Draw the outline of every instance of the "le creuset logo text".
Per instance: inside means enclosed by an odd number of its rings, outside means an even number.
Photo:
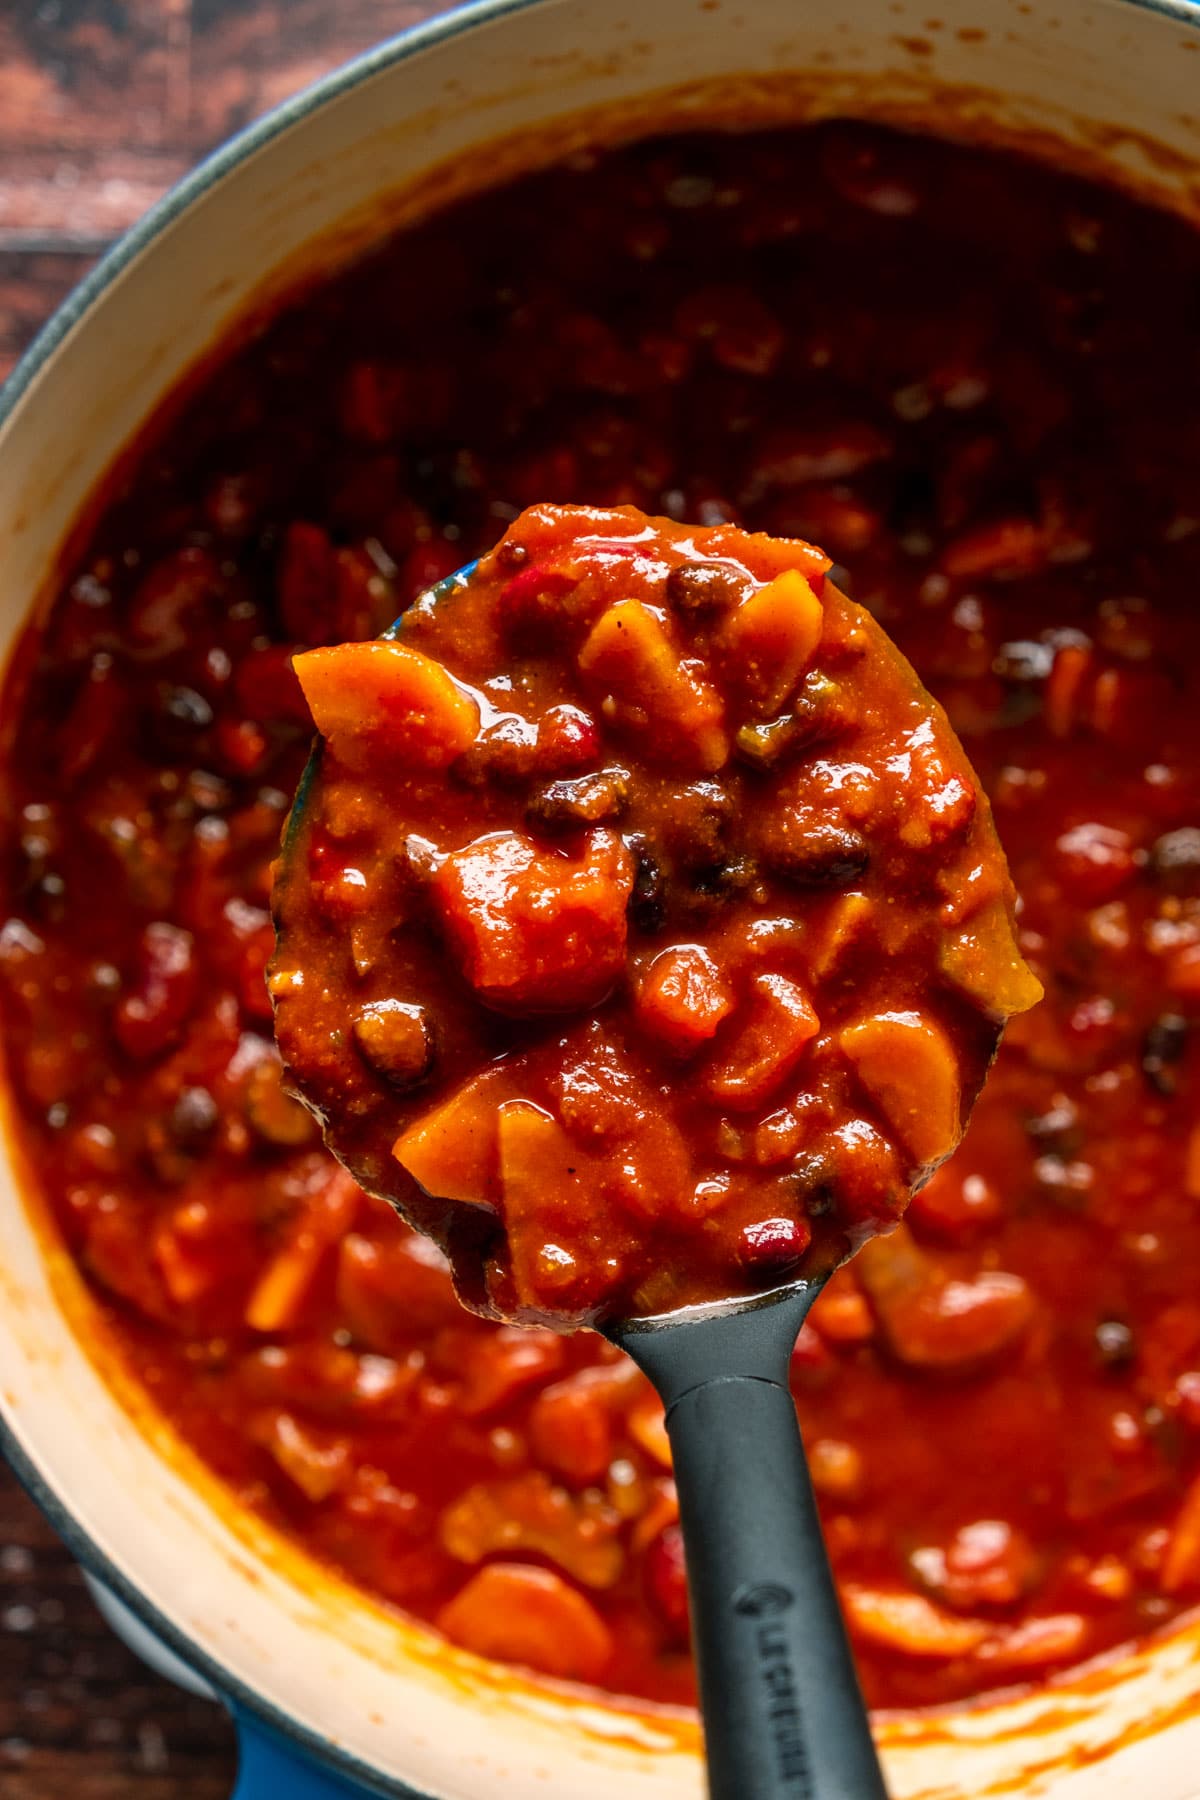
[[[811,1800],[812,1790],[809,1765],[803,1739],[801,1715],[788,1636],[779,1616],[791,1608],[794,1597],[789,1589],[778,1584],[764,1583],[741,1589],[734,1597],[735,1612],[755,1622],[754,1641],[759,1672],[767,1698],[767,1718],[778,1774],[798,1800]]]

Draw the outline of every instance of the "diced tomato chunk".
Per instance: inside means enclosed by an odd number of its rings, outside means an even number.
[[[553,1571],[529,1565],[497,1562],[482,1568],[438,1614],[438,1627],[448,1639],[482,1657],[519,1664],[552,1676],[588,1682],[600,1681],[613,1653],[612,1635],[594,1607],[572,1586]]]
[[[468,981],[487,1005],[509,1012],[562,1011],[597,1002],[611,988],[624,967],[627,904],[634,881],[634,861],[621,839],[609,830],[597,828],[586,833],[580,853],[541,849],[529,838],[517,832],[492,833],[447,856],[431,881],[431,895],[440,921]]]
[[[709,952],[699,945],[689,944],[673,946],[657,954],[637,989],[636,1002],[639,1017],[644,1026],[673,1049],[682,1053],[691,1052],[710,1039],[735,1005],[733,994]]]
[[[409,1232],[390,1242],[350,1231],[339,1244],[336,1295],[339,1311],[358,1340],[374,1349],[386,1351],[455,1319],[460,1311],[446,1258],[429,1240]]]
[[[614,1455],[614,1438],[609,1371],[601,1368],[584,1370],[545,1389],[535,1401],[529,1415],[530,1441],[540,1464],[579,1486],[600,1481]]]
[[[949,1279],[915,1245],[904,1225],[894,1232],[864,1245],[856,1260],[857,1271],[893,1355],[910,1367],[954,1372],[971,1369],[1011,1348],[1028,1330],[1035,1311],[1033,1295],[1021,1276],[985,1268],[970,1280]]]
[[[750,1110],[763,1103],[795,1066],[819,1030],[819,1021],[803,989],[781,975],[767,973],[754,977],[751,1003],[743,1020],[735,1016],[730,1025],[731,1039],[724,1047],[718,1045],[718,1059],[708,1078],[708,1089],[715,1100],[736,1110]]]

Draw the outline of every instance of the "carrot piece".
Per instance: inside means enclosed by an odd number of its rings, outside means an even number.
[[[629,1434],[643,1451],[664,1468],[671,1469],[673,1458],[662,1404],[655,1393],[642,1396],[629,1411],[626,1421]]]
[[[917,1593],[894,1590],[879,1590],[849,1583],[839,1590],[851,1634],[868,1643],[912,1656],[935,1659],[948,1659],[971,1654],[991,1635],[992,1627],[982,1620],[954,1616]]]
[[[380,754],[430,768],[446,767],[474,741],[480,725],[477,703],[440,663],[405,645],[388,639],[318,648],[295,657],[294,667],[317,728],[343,764],[352,769],[368,769]]]
[[[702,945],[687,944],[672,946],[655,957],[637,991],[635,1002],[639,1019],[645,1028],[680,1053],[694,1050],[714,1035],[719,1025],[733,1008],[733,997],[719,968]]]
[[[778,974],[762,974],[754,978],[752,1003],[726,1052],[708,1076],[708,1090],[716,1101],[738,1111],[756,1108],[773,1091],[796,1064],[819,1029],[819,1021],[802,988]]]
[[[480,1570],[438,1614],[437,1627],[454,1643],[484,1658],[520,1664],[548,1675],[587,1682],[599,1681],[612,1657],[613,1641],[607,1626],[583,1595],[552,1570],[520,1564],[494,1563]]]
[[[579,655],[580,670],[607,690],[627,724],[647,734],[648,748],[663,747],[671,758],[710,773],[722,767],[730,752],[720,696],[682,657],[666,626],[648,606],[633,599],[608,607],[592,629]]]
[[[787,569],[747,597],[725,621],[719,640],[731,659],[728,678],[764,717],[778,712],[792,693],[816,651],[825,622],[822,606],[808,581],[797,569]]]
[[[505,1070],[489,1068],[454,1091],[448,1098],[405,1130],[393,1145],[392,1154],[426,1192],[435,1198],[460,1201],[486,1207],[492,1205],[496,1194],[497,1147],[497,1105],[508,1090],[508,1076]]]
[[[1173,1527],[1158,1580],[1164,1593],[1173,1594],[1200,1581],[1200,1477],[1196,1477],[1189,1487]]]
[[[335,1168],[327,1185],[304,1206],[281,1249],[274,1256],[255,1285],[244,1314],[249,1328],[262,1332],[275,1332],[293,1327],[327,1252],[352,1228],[362,1198],[361,1191],[346,1170]]]
[[[952,1044],[939,1026],[913,1012],[894,1012],[865,1019],[842,1030],[839,1043],[905,1149],[921,1164],[935,1163],[951,1152],[961,1135],[961,1095],[958,1064]]]

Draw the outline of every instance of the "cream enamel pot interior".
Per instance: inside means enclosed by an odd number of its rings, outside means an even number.
[[[801,0],[657,0],[651,12],[618,0],[483,0],[389,44],[296,100],[211,160],[139,226],[59,313],[5,391],[0,407],[0,623],[6,653],[43,592],[71,528],[105,471],[166,393],[250,302],[353,247],[372,227],[587,138],[631,134],[681,118],[846,112],[933,123],[954,134],[1032,140],[1146,186],[1200,216],[1200,8],[1167,0],[848,0],[836,9]],[[375,1789],[455,1800],[602,1800],[685,1800],[704,1791],[697,1728],[688,1720],[620,1710],[486,1666],[385,1615],[234,1509],[157,1422],[143,1415],[89,1338],[89,1309],[70,1268],[30,1217],[12,1149],[0,1160],[0,1207],[6,1251],[0,1276],[0,1394],[9,1456],[78,1554],[166,1644],[232,1700],[244,1723],[243,1795],[316,1796],[348,1792],[330,1770]],[[931,1719],[884,1722],[881,1737],[896,1799],[1052,1794],[1056,1800],[1195,1800],[1200,1794],[1200,1621],[1116,1664],[1095,1668],[1034,1696]]]

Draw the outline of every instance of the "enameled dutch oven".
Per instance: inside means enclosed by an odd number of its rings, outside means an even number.
[[[283,107],[207,162],[128,236],[60,310],[0,397],[0,648],[7,654],[102,476],[162,398],[238,316],[316,268],[331,266],[385,226],[581,144],[691,122],[854,114],[928,126],[954,136],[1025,143],[1040,154],[1128,182],[1200,219],[1200,7],[1178,0],[853,0],[834,8],[806,0],[657,0],[652,10],[621,0],[479,0],[382,47]],[[241,1800],[323,1800],[363,1791],[454,1799],[681,1800],[703,1793],[698,1727],[690,1719],[615,1705],[485,1664],[386,1614],[237,1509],[145,1406],[106,1353],[76,1274],[22,1197],[24,1180],[12,1147],[0,1154],[0,1402],[7,1455],[73,1549],[135,1622],[231,1704],[242,1728]],[[896,1800],[1051,1794],[1058,1800],[1200,1797],[1200,1619],[1138,1650],[1029,1696],[933,1717],[885,1720],[880,1731]]]

